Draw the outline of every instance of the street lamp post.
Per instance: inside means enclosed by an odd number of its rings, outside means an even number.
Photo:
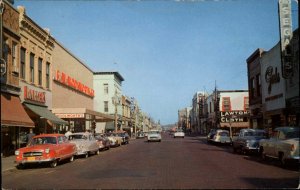
[[[115,132],[116,132],[118,128],[117,125],[118,119],[118,115],[117,111],[118,111],[117,107],[119,103],[120,100],[118,95],[116,92],[114,97],[112,97],[113,104],[114,102],[115,110],[114,117],[115,121],[114,122],[114,126]]]

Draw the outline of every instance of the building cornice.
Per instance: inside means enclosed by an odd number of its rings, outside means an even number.
[[[39,41],[45,45],[45,46],[50,48],[54,48],[54,40],[52,36],[50,34],[49,30],[45,29],[43,29],[37,24],[29,17],[27,16],[25,11],[25,7],[19,6],[18,5],[18,10],[20,15],[19,18],[19,22],[20,30],[24,30],[29,33],[33,36]]]

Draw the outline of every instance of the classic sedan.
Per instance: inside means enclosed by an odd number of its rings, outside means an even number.
[[[260,146],[260,153],[262,158],[266,160],[266,157],[270,157],[275,158],[279,160],[282,166],[285,166],[288,161],[294,161],[298,163],[298,165],[300,161],[299,150],[299,135],[300,129],[299,131],[300,126],[296,127],[279,127],[275,128],[270,138],[271,139],[264,139],[260,140],[259,144]]]
[[[114,134],[120,137],[122,137],[122,143],[120,144],[129,144],[129,140],[130,138],[127,132],[119,132]]]
[[[231,143],[231,139],[229,133],[229,131],[225,130],[218,129],[213,137],[212,142],[217,143],[225,144],[229,144]]]
[[[179,137],[184,138],[185,136],[185,134],[182,129],[177,129],[174,134],[173,136],[174,138]]]
[[[97,156],[100,152],[99,151],[99,145],[98,145],[96,140],[92,134],[93,133],[84,132],[80,132],[82,133],[74,133],[68,136],[70,137],[68,137],[70,141],[71,142],[75,144],[76,144],[77,150],[76,156],[84,155],[85,159],[86,158],[91,154],[97,154]]]
[[[106,134],[108,138],[110,141],[111,147],[117,147],[121,145],[123,140],[122,137],[119,136],[113,133],[108,133]]]
[[[16,158],[15,162],[17,163],[17,168],[23,168],[26,164],[33,163],[50,163],[50,167],[56,167],[59,161],[67,159],[71,162],[74,160],[74,156],[77,152],[76,145],[68,141],[67,137],[62,134],[44,134],[38,135],[33,137],[29,142],[26,147],[19,149],[15,151]]]
[[[111,145],[110,146],[110,142],[108,138],[103,134],[95,134],[95,139],[96,139],[99,146],[99,149],[102,150],[106,149],[107,150],[109,149]]]
[[[152,130],[148,132],[147,140],[148,142],[152,141],[156,141],[161,142],[161,138],[162,140],[161,136],[160,131],[156,130]]]
[[[233,139],[232,144],[233,151],[234,153],[238,151],[246,154],[251,152],[252,153],[258,153],[259,147],[259,141],[262,139],[266,139],[267,137],[265,130],[255,129],[241,129],[238,136],[237,137]]]

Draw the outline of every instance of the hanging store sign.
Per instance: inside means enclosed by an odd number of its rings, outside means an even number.
[[[90,88],[73,78],[69,76],[63,72],[61,72],[58,70],[56,70],[54,78],[54,81],[58,82],[69,87],[86,95],[92,97],[94,97],[94,90]]]
[[[24,86],[24,100],[29,100],[41,103],[45,103],[46,101],[46,94],[45,92],[41,92],[31,89],[26,86]]]
[[[282,73],[282,77],[287,79],[288,78],[292,77],[293,73],[292,51],[292,50],[290,42],[292,38],[292,28],[291,7],[291,0],[279,0],[278,6],[279,12],[280,35],[281,47],[281,55]]]

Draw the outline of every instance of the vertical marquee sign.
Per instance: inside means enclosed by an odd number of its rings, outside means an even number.
[[[282,77],[287,79],[291,77],[293,73],[292,49],[290,42],[292,38],[292,28],[291,7],[291,0],[279,0],[278,4],[279,18],[280,31],[281,51],[281,55],[282,73]]]

